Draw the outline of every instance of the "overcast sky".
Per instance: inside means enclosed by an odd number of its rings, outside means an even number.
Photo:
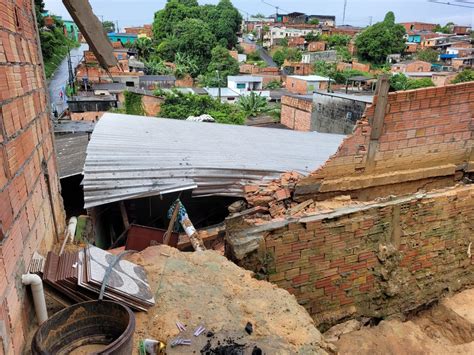
[[[374,22],[382,20],[387,11],[394,11],[398,22],[418,21],[444,24],[448,22],[465,25],[473,25],[474,19],[474,9],[450,6],[428,2],[427,0],[348,0],[346,15],[346,23],[358,26],[364,26],[369,24],[371,15]],[[139,25],[152,22],[154,12],[164,7],[166,0],[89,0],[96,15],[101,16],[106,20],[118,21],[120,28]],[[309,14],[332,15],[336,16],[338,24],[342,24],[343,5],[345,0],[265,0],[281,8],[280,12],[287,12],[297,11]],[[233,0],[234,5],[241,11],[245,18],[246,13],[254,14],[259,12],[267,15],[275,13],[275,9],[263,3],[259,0]],[[45,0],[46,7],[51,13],[60,15],[67,19],[70,17],[61,0]],[[219,0],[210,0],[206,1],[200,0],[199,3],[217,3]],[[465,0],[473,3],[474,8],[474,0]],[[447,2],[449,0],[439,0]]]

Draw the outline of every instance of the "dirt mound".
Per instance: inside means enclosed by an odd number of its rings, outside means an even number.
[[[465,291],[444,300],[438,305],[421,313],[409,321],[404,322],[397,320],[383,321],[376,327],[368,328],[342,335],[339,340],[335,342],[339,354],[462,354],[474,354],[474,289]]]
[[[135,335],[135,342],[147,338],[157,339],[168,343],[167,353],[201,353],[202,348],[214,349],[212,353],[219,353],[226,345],[243,345],[241,354],[252,354],[256,348],[265,353],[277,354],[298,353],[325,354],[326,344],[305,309],[297,303],[296,299],[286,291],[266,282],[253,279],[251,273],[239,267],[213,251],[197,253],[184,253],[166,246],[149,247],[142,252],[128,258],[145,267],[150,284],[155,295],[156,305],[147,313],[136,313],[137,325]],[[192,340],[192,345],[170,348],[170,342],[178,336]],[[198,337],[193,336],[194,330],[202,324],[207,331]],[[180,334],[176,325],[178,321],[186,325],[186,331]],[[252,326],[251,334],[245,328],[249,322]],[[211,338],[205,335],[211,330]],[[226,341],[231,338],[231,344]]]

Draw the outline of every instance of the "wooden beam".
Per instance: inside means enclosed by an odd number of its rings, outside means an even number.
[[[169,223],[168,228],[164,237],[164,239],[163,244],[168,245],[169,245],[170,240],[172,232],[173,227],[175,224],[176,220],[178,216],[180,206],[180,202],[177,202],[174,209],[172,216]]]
[[[129,221],[125,205],[124,201],[121,201],[119,205],[120,205],[120,209],[123,221],[124,227],[125,229],[129,229],[130,224]]]
[[[371,140],[378,140],[382,134],[384,122],[385,115],[388,102],[388,94],[390,86],[389,77],[386,73],[380,77],[377,83],[376,92],[377,99],[374,116],[371,125],[372,129],[371,134]]]

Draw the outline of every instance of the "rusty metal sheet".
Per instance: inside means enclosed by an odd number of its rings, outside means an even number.
[[[131,224],[129,230],[127,234],[127,239],[126,243],[125,250],[132,250],[141,251],[152,245],[163,244],[163,241],[166,230],[143,226]],[[177,248],[179,238],[179,234],[172,232],[170,240],[170,246]]]

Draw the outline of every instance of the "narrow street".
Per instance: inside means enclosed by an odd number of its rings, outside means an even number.
[[[266,62],[266,64],[270,67],[276,67],[278,66],[273,60],[271,56],[268,52],[268,51],[263,48],[262,46],[258,45],[255,42],[250,40],[245,36],[243,36],[243,39],[245,43],[247,43],[256,44],[257,50],[257,52],[260,56],[261,59]]]
[[[64,98],[61,98],[60,94],[65,88],[68,82],[68,60],[67,55],[57,69],[50,80],[48,86],[52,108],[52,112],[56,108],[59,113],[63,112],[67,107],[67,103]],[[71,59],[73,70],[77,67],[83,57],[83,52],[88,49],[88,44],[81,44],[80,47],[75,48],[71,50]],[[63,96],[65,93],[63,91]]]

